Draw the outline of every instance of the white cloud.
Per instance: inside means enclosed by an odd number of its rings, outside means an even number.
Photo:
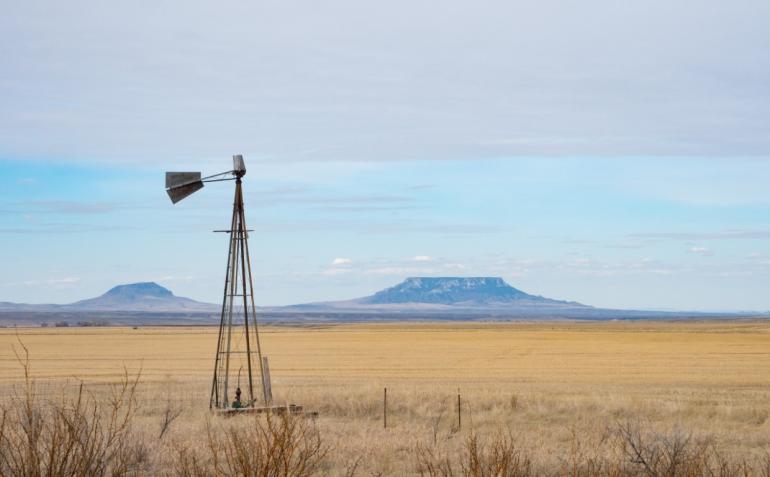
[[[322,275],[327,276],[336,276],[350,273],[352,270],[348,268],[329,268],[322,271],[321,272]]]
[[[433,260],[434,259],[430,256],[424,255],[418,255],[413,257],[413,261],[422,262],[428,262]]]
[[[433,275],[438,271],[432,268],[413,267],[391,266],[386,266],[384,267],[377,267],[366,270],[364,273],[368,275],[384,275],[407,276]]]
[[[764,240],[770,238],[770,230],[726,230],[714,232],[698,232],[694,233],[686,232],[660,232],[631,234],[630,237],[641,239],[649,239],[662,240],[666,239],[675,240],[696,240],[700,241],[711,240]]]
[[[572,265],[578,267],[584,267],[589,266],[593,263],[590,259],[586,258],[576,258],[569,263]]]
[[[698,246],[694,246],[689,249],[690,254],[691,253],[696,254],[703,256],[712,256],[714,255],[713,251],[706,247]]]
[[[353,261],[349,258],[341,258],[337,257],[339,258],[334,258],[332,262],[332,266],[342,266],[351,265]]]
[[[67,285],[74,284],[80,282],[80,277],[73,277],[69,276],[71,277],[53,278],[42,280],[28,280],[16,282],[11,282],[3,284],[3,286],[13,287],[14,286],[43,286],[50,285],[48,286]]]
[[[457,270],[464,270],[467,268],[464,264],[458,263],[446,263],[442,266],[446,269]]]
[[[177,276],[175,275],[169,275],[167,276],[163,276],[153,280],[160,282],[169,281],[178,281],[189,282],[197,278],[196,276],[192,275]]]

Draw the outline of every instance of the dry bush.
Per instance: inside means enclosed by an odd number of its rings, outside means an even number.
[[[275,416],[269,414],[263,417],[258,415],[251,421],[252,425],[241,428],[234,425],[215,430],[210,423],[207,427],[207,438],[203,450],[193,450],[188,447],[178,449],[175,465],[172,474],[180,477],[225,476],[260,477],[304,477],[314,475],[320,470],[329,449],[323,445],[319,432],[306,418],[282,414]]]
[[[703,470],[707,466],[711,451],[711,441],[707,439],[697,439],[690,433],[684,432],[678,429],[668,434],[664,434],[644,429],[636,423],[628,422],[617,427],[618,443],[623,454],[632,466],[636,466],[643,474],[653,476],[704,475]]]
[[[598,446],[588,450],[584,449],[579,436],[574,431],[567,465],[562,465],[558,475],[569,475],[573,477],[586,477],[599,475],[611,477],[708,477],[751,476],[770,477],[770,459],[767,454],[750,463],[744,460],[732,458],[721,453],[711,437],[699,437],[679,429],[668,432],[661,432],[637,422],[620,423],[611,433],[610,437],[602,437]],[[606,443],[606,448],[601,447]]]
[[[567,475],[573,477],[590,477],[600,475],[610,477],[618,477],[623,475],[623,468],[624,458],[608,458],[603,448],[608,445],[614,433],[608,428],[599,433],[589,432],[573,427],[570,432],[570,440],[569,451],[558,459],[563,462],[559,466],[558,475]]]
[[[476,433],[471,433],[465,441],[460,459],[453,459],[446,454],[442,454],[433,448],[418,445],[415,452],[417,463],[417,470],[421,476],[438,477],[452,477],[456,476],[473,477],[523,477],[533,475],[531,459],[516,446],[513,438],[506,434],[500,434],[489,443],[483,442]]]
[[[537,475],[546,475],[580,477],[716,477],[749,476],[770,477],[770,455],[766,454],[750,462],[721,454],[711,438],[694,437],[691,433],[676,430],[665,433],[637,423],[624,423],[611,430],[590,445],[583,441],[579,433],[573,430],[570,446],[564,453],[560,464],[553,462],[543,462],[537,466],[533,463],[534,450],[527,451],[520,449],[509,435],[499,434],[487,444],[475,433],[468,436],[460,453],[453,455],[435,446],[429,447],[418,445],[414,453],[418,474],[424,477],[519,477]]]
[[[753,465],[743,460],[735,460],[721,453],[712,438],[698,437],[689,432],[678,429],[668,433],[662,433],[647,429],[637,423],[626,423],[618,426],[617,433],[617,446],[626,460],[622,469],[622,475],[641,475],[653,477],[698,476],[732,476],[767,475],[769,461],[767,456],[757,459]]]
[[[62,395],[57,402],[43,402],[36,393],[35,384],[30,375],[30,364],[27,349],[22,345],[24,357],[17,355],[24,371],[25,379],[23,391],[0,405],[1,418],[0,427],[0,476],[49,476],[54,477],[65,476],[89,477],[94,476],[126,476],[141,473],[147,463],[147,451],[133,435],[131,426],[136,406],[135,396],[139,375],[132,379],[125,371],[122,383],[111,390],[108,404],[103,406],[81,386],[75,398],[70,399]]]
[[[160,440],[162,440],[164,436],[170,428],[172,423],[181,415],[183,410],[182,407],[173,404],[171,400],[169,399],[166,404],[166,405],[161,414],[160,427],[158,438]]]

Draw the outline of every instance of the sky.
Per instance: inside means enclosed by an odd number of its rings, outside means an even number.
[[[0,302],[63,303],[98,295],[116,284],[154,280],[181,295],[215,303],[220,298],[227,251],[227,238],[210,231],[227,227],[232,199],[231,183],[213,184],[175,206],[162,190],[165,170],[227,171],[236,152],[246,157],[245,195],[259,304],[275,305],[361,297],[411,276],[499,276],[526,292],[604,307],[694,310],[770,310],[770,133],[769,3],[759,1],[529,2],[394,1],[388,2],[335,1],[229,2],[17,2],[4,6],[0,32]]]

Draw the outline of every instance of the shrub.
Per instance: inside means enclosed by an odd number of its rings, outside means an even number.
[[[147,461],[145,449],[132,435],[131,425],[136,405],[135,393],[139,375],[132,379],[125,370],[122,383],[111,390],[108,405],[103,406],[81,386],[75,398],[69,400],[63,393],[57,402],[43,402],[36,393],[35,382],[31,379],[28,352],[22,345],[24,356],[18,358],[23,367],[25,379],[23,391],[12,396],[9,401],[0,404],[0,476],[44,476],[57,477],[126,476],[140,473]]]
[[[319,471],[328,451],[327,447],[323,445],[318,430],[304,417],[297,417],[285,414],[277,415],[268,414],[264,416],[255,415],[251,425],[244,428],[233,426],[215,430],[209,422],[207,429],[207,438],[202,451],[196,451],[186,447],[178,449],[173,474],[180,477],[225,476],[260,477],[305,477],[313,475]]]
[[[520,451],[515,444],[514,440],[510,435],[500,434],[489,443],[483,442],[476,433],[471,433],[463,444],[462,454],[456,463],[449,456],[440,454],[432,448],[418,445],[416,450],[417,470],[421,476],[438,477],[452,477],[456,476],[471,477],[523,477],[533,475],[531,462],[528,456]]]

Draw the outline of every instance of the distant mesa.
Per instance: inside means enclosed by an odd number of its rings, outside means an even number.
[[[372,295],[352,300],[316,303],[286,307],[299,311],[374,311],[385,312],[432,311],[473,313],[478,312],[499,312],[546,311],[572,309],[588,310],[592,308],[576,302],[556,300],[529,294],[511,286],[499,277],[411,277],[394,286],[380,291]]]
[[[175,296],[170,290],[153,282],[141,282],[116,286],[98,297],[76,302],[66,306],[72,308],[87,310],[102,310],[155,311],[212,311],[217,305],[199,302],[188,298]]]
[[[175,296],[170,290],[154,282],[141,282],[116,286],[99,297],[83,300],[69,304],[40,304],[0,303],[0,311],[23,312],[56,312],[60,313],[83,312],[147,312],[151,313],[214,312],[220,309],[219,305],[200,302],[188,298]]]
[[[141,283],[128,284],[115,286],[104,294],[99,298],[111,298],[117,300],[130,301],[134,301],[146,298],[162,298],[160,299],[170,298],[174,296],[170,290],[153,282],[139,282]]]
[[[484,319],[505,320],[588,319],[594,320],[667,318],[674,319],[685,317],[705,318],[713,315],[695,312],[668,312],[633,310],[617,310],[596,308],[575,302],[558,300],[530,294],[513,287],[498,277],[411,277],[398,284],[362,298],[278,307],[258,307],[259,319],[295,322],[306,320],[338,321],[397,320],[401,319],[474,320]],[[113,287],[101,296],[68,304],[24,304],[0,302],[0,321],[16,323],[20,320],[30,322],[60,319],[76,322],[86,315],[107,320],[111,323],[136,324],[177,324],[184,323],[207,324],[221,312],[221,305],[205,303],[174,295],[172,291],[154,282],[140,282]],[[729,316],[729,313],[712,316]]]
[[[154,282],[142,282],[138,283],[119,285],[112,288],[99,297],[78,301],[69,306],[85,306],[104,305],[108,303],[117,304],[133,304],[139,302],[144,299],[167,299],[174,296],[170,290],[161,286]]]
[[[411,277],[398,284],[365,297],[350,300],[303,304],[290,306],[260,308],[262,312],[294,313],[299,312],[393,312],[400,313],[413,311],[458,312],[468,313],[497,311],[506,313],[533,312],[574,309],[586,310],[592,308],[575,302],[562,301],[529,294],[511,286],[499,277]],[[200,312],[213,313],[222,310],[220,305],[205,303],[174,295],[172,291],[154,282],[141,282],[115,286],[101,296],[63,305],[33,305],[9,303],[0,303],[0,311],[113,312],[154,312],[173,313]]]
[[[373,305],[418,303],[427,304],[455,305],[467,305],[471,306],[486,305],[521,304],[525,302],[535,304],[565,304],[569,303],[528,294],[509,285],[501,277],[410,277],[397,285],[378,292],[373,295],[355,300],[360,304],[369,304]]]

